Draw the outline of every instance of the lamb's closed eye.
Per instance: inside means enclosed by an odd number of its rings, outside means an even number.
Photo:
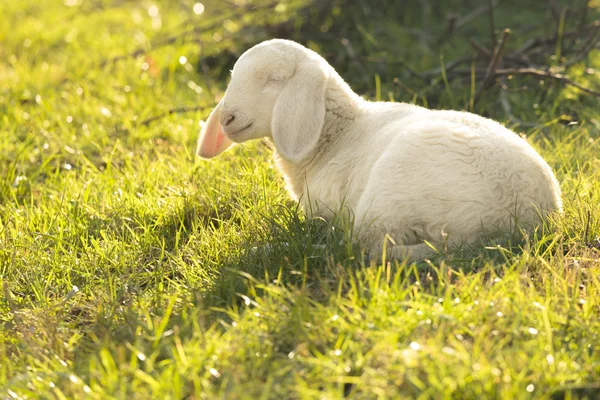
[[[277,166],[285,178],[290,195],[308,212],[330,219],[336,210],[346,210],[353,216],[355,235],[363,246],[377,255],[386,237],[391,237],[396,245],[391,248],[391,256],[420,258],[432,253],[432,247],[473,242],[491,233],[536,225],[551,212],[561,210],[560,188],[551,169],[527,142],[498,123],[470,113],[453,111],[434,111],[408,104],[366,101],[356,94],[320,55],[294,42],[283,40],[271,40],[257,45],[243,54],[236,64],[233,75],[223,99],[210,116],[200,135],[198,154],[209,159],[228,148],[232,140],[237,142],[264,137],[273,143]]]
[[[284,82],[284,78],[274,77],[271,77],[267,78],[264,85],[264,89],[267,90],[271,90],[278,89]]]

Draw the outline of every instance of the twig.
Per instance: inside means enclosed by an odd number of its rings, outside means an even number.
[[[393,79],[393,83],[410,94],[411,95],[418,95],[418,93],[414,90],[405,85],[405,84],[396,77]]]
[[[476,40],[474,39],[470,39],[470,43],[472,48],[483,58],[488,59],[492,56],[492,52]],[[522,59],[516,57],[512,57],[507,54],[503,54],[503,59],[508,60],[514,63],[524,66],[531,67],[532,65],[526,61]]]
[[[583,0],[583,4],[579,22],[578,25],[578,31],[582,30],[581,29],[585,24],[586,19],[589,6],[591,0]]]
[[[588,249],[589,248],[599,250],[600,250],[600,238],[598,237],[592,242],[588,241],[588,237],[589,229],[591,218],[591,213],[589,210],[587,213],[587,218],[584,236],[584,243]]]
[[[571,80],[564,75],[559,73],[555,73],[534,68],[505,68],[503,69],[496,69],[494,73],[494,77],[513,75],[528,75],[557,80],[574,87],[588,94],[598,97],[600,97],[600,92],[589,89],[582,86]],[[472,73],[471,69],[461,69],[453,71],[454,77],[461,76],[468,76]],[[485,76],[486,71],[479,69],[475,71],[476,76]]]
[[[472,20],[485,13],[489,11],[489,5],[487,6],[481,7],[474,10],[468,14],[463,17],[459,18],[456,23],[456,28],[459,28]],[[497,0],[493,0],[491,4],[495,7],[496,6],[498,2]]]
[[[495,76],[495,72],[498,66],[499,61],[502,57],[503,50],[510,34],[510,29],[505,29],[502,33],[499,44],[495,48],[487,70],[485,76],[481,85],[474,98],[473,105],[477,103],[480,97],[483,92],[489,85],[493,80]]]
[[[517,92],[521,92],[525,91],[529,89],[528,86],[524,85],[520,87],[516,88],[511,88],[507,85],[506,81],[507,80],[503,78],[499,80],[499,85],[502,90],[508,93],[509,92],[513,92],[513,93]]]
[[[445,70],[447,74],[451,73],[455,68],[461,65],[468,63],[472,61],[472,57],[468,56],[470,57],[465,57],[457,59],[445,65]],[[439,76],[442,72],[442,67],[426,71],[420,74],[422,77],[426,77],[430,78],[432,77]]]
[[[516,56],[521,55],[537,47],[544,46],[551,46],[556,44],[557,38],[555,37],[542,39],[538,38],[532,39],[528,41],[519,48],[509,53],[510,56]],[[589,24],[585,25],[579,30],[570,31],[562,33],[562,38],[566,38],[576,36],[583,32],[600,29],[600,20],[597,20]]]
[[[491,52],[477,41],[474,39],[470,39],[470,46],[480,54],[478,55],[488,58],[490,58],[492,54]]]
[[[569,9],[567,5],[561,9],[560,16],[556,32],[556,39],[555,55],[557,60],[561,60],[563,53],[566,53],[564,46],[565,38],[563,37],[566,17]]]
[[[506,93],[506,92],[503,87],[502,90],[500,94],[500,102],[503,108],[505,113],[511,121],[514,121],[518,119],[512,114],[512,112],[511,108]]]
[[[274,3],[270,3],[263,5],[255,6],[251,8],[245,7],[234,11],[224,16],[218,18],[216,21],[209,25],[200,27],[195,27],[158,41],[146,47],[140,47],[129,53],[113,57],[105,60],[100,63],[100,67],[104,68],[107,64],[111,64],[130,58],[135,58],[154,50],[163,47],[173,44],[189,35],[197,35],[213,30],[222,26],[225,19],[237,17],[241,16],[248,11],[253,11],[261,9],[266,9],[273,8],[278,4]]]
[[[184,32],[167,38],[159,41],[152,44],[148,47],[141,47],[129,53],[113,57],[105,60],[100,63],[100,67],[102,68],[109,64],[113,64],[128,58],[136,58],[152,50],[170,45],[174,43],[180,39],[190,34],[198,32],[199,30],[198,28],[194,28]],[[215,29],[211,26],[206,29]],[[219,26],[223,24],[220,22]]]
[[[363,61],[368,63],[387,64],[391,65],[396,64],[407,70],[411,75],[419,78],[423,80],[427,79],[426,72],[425,74],[418,72],[404,61],[400,60],[391,60],[379,58],[364,57],[366,58],[362,58]]]
[[[494,5],[492,0],[488,0],[489,13],[490,21],[489,20],[490,25],[491,45],[492,48],[496,46],[497,42],[496,34],[495,30],[496,30],[495,26],[494,17]]]
[[[178,34],[166,38],[156,42],[147,47],[141,47],[129,53],[113,57],[105,60],[100,63],[100,67],[102,68],[109,64],[113,64],[129,58],[136,58],[142,55],[159,48],[168,46],[192,34],[200,34],[204,30],[210,30],[222,26],[222,21],[220,21],[204,28],[200,28],[196,27]]]
[[[141,125],[147,126],[152,123],[156,121],[164,118],[173,114],[187,113],[190,112],[200,111],[208,107],[205,106],[197,106],[195,107],[182,107],[178,108],[170,109],[165,112],[161,114],[150,117],[141,122]]]
[[[564,75],[547,71],[531,68],[509,68],[507,69],[499,69],[495,71],[495,75],[530,75],[540,77],[550,78],[565,83],[593,96],[600,97],[600,92],[588,89],[576,83],[568,78]]]
[[[445,30],[440,37],[437,42],[438,45],[440,45],[451,38],[454,33],[455,29],[456,29],[457,19],[458,18],[456,13],[448,13],[447,18],[447,25]]]
[[[596,43],[600,40],[600,29],[598,32],[594,31],[590,31],[586,40],[579,51],[577,53],[574,58],[571,59],[564,63],[562,66],[566,68],[575,64],[587,57],[591,50],[595,47]]]
[[[561,12],[560,7],[556,1],[557,0],[548,0],[550,10],[552,15],[554,19],[558,22],[560,19]]]
[[[588,244],[588,238],[589,228],[591,217],[591,212],[588,210],[584,236],[584,242],[587,246]]]
[[[598,97],[600,97],[600,92],[589,89],[582,86],[573,81],[562,74],[542,70],[533,68],[507,68],[503,69],[498,69],[494,71],[494,77],[513,75],[528,75],[557,80],[574,87],[588,94]],[[472,71],[469,69],[454,70],[454,75],[466,76],[470,75]],[[481,70],[477,70],[476,75],[482,76],[485,72]]]
[[[510,121],[515,123],[522,127],[527,128],[533,128],[541,126],[537,123],[527,122],[523,121],[515,116],[513,114],[507,94],[508,90],[508,87],[505,82],[502,82],[501,86],[501,90],[499,98],[504,111]],[[504,77],[501,81],[505,80]]]

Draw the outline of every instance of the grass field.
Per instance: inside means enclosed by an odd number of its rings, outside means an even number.
[[[474,93],[470,81],[423,80],[411,72],[444,67],[448,60],[473,53],[467,38],[488,41],[488,14],[473,17],[443,41],[447,12],[467,15],[480,2],[463,0],[394,2],[333,0],[328,10],[305,9],[306,0],[288,0],[273,8],[268,1],[195,1],[59,0],[0,0],[0,377],[0,398],[154,399],[241,398],[600,398],[600,244],[600,100],[557,82],[524,77],[508,82],[513,89],[528,84],[527,91],[488,89],[473,111],[500,120],[527,138],[555,170],[564,194],[564,212],[522,243],[498,240],[479,247],[446,250],[430,261],[413,264],[365,262],[360,249],[344,239],[348,233],[323,221],[306,219],[286,194],[267,147],[259,142],[238,147],[212,162],[199,161],[194,154],[199,126],[223,92],[232,63],[247,47],[283,32],[320,52],[358,92],[372,99],[404,101],[437,108],[467,109]],[[497,28],[511,27],[513,47],[537,35],[552,36],[557,26],[546,2],[504,0],[494,9]],[[600,89],[600,49],[568,67],[567,75],[586,87]],[[599,19],[600,3],[591,0],[586,19]],[[201,106],[200,112],[178,112],[153,120],[170,109]],[[558,45],[549,63],[559,63],[565,50]],[[565,30],[574,28],[577,18],[565,18]]]

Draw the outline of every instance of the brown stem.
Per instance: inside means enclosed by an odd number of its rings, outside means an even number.
[[[150,117],[141,122],[141,125],[147,126],[156,121],[164,118],[173,114],[187,113],[190,112],[200,111],[208,107],[205,106],[197,106],[195,107],[183,107],[170,109],[165,112],[161,114]]]
[[[505,29],[502,33],[499,44],[495,48],[484,78],[482,83],[474,98],[473,105],[477,103],[481,95],[486,88],[490,85],[493,80],[495,76],[495,72],[502,57],[503,50],[510,34],[510,29]]]
[[[218,19],[214,22],[206,26],[196,27],[184,31],[153,43],[148,47],[140,47],[129,53],[106,59],[100,63],[100,68],[129,58],[135,58],[147,53],[158,48],[168,46],[182,40],[186,37],[192,35],[195,37],[205,32],[213,30],[222,26],[225,19],[229,18],[231,19],[242,16],[249,11],[253,11],[261,9],[268,9],[276,7],[277,3],[270,3],[258,6],[254,6],[250,8],[244,7],[236,10]]]
[[[533,49],[537,47],[552,46],[556,44],[557,38],[553,37],[551,38],[538,38],[532,39],[528,41],[519,48],[509,53],[510,56],[516,56],[524,54]],[[566,38],[573,37],[578,35],[582,32],[587,32],[591,30],[596,30],[600,29],[600,20],[597,20],[589,24],[585,25],[580,29],[572,31],[565,32],[562,34],[562,38]]]
[[[490,7],[489,5],[487,6],[480,7],[472,11],[466,15],[458,19],[456,23],[456,28],[458,28],[466,24],[472,20],[485,13],[489,11]],[[498,2],[497,0],[493,0],[491,4],[492,6],[496,6]]]
[[[494,5],[492,0],[488,0],[490,24],[491,46],[492,47],[496,46],[497,42],[496,32],[494,17]]]
[[[589,89],[582,86],[571,80],[564,75],[547,71],[540,70],[532,68],[508,68],[506,69],[499,69],[495,71],[495,75],[529,75],[548,78],[563,82],[593,96],[600,97],[600,92]]]

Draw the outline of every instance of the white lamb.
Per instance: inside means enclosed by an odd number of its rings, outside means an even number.
[[[243,54],[234,66],[231,80],[223,98],[210,115],[200,134],[197,154],[205,160],[216,156],[234,144],[265,137],[273,143],[276,163],[286,182],[288,191],[307,213],[330,219],[341,210],[348,210],[354,221],[354,232],[360,244],[376,255],[380,252],[386,236],[391,239],[387,254],[393,257],[421,259],[433,252],[427,242],[434,246],[473,243],[486,234],[515,228],[515,224],[526,227],[536,226],[549,212],[562,210],[560,187],[548,165],[525,140],[496,122],[467,112],[429,110],[411,104],[367,101],[357,95],[329,64],[318,54],[292,41],[276,39],[260,43]]]

